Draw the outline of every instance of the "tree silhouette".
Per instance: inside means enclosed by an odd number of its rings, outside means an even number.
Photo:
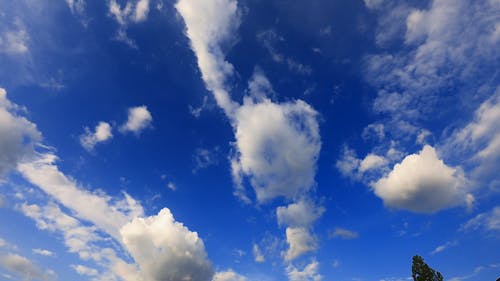
[[[412,276],[414,281],[443,281],[443,277],[440,272],[438,272],[429,267],[424,261],[424,260],[421,256],[415,255],[412,260]]]

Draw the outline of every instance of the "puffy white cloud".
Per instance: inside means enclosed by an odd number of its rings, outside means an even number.
[[[12,103],[7,98],[6,90],[0,87],[0,176],[5,175],[8,171],[16,166],[18,162],[25,158],[33,153],[34,147],[41,139],[41,133],[37,130],[36,125],[16,113],[21,110],[18,106]]]
[[[53,271],[40,269],[37,265],[33,264],[30,260],[24,257],[17,254],[9,253],[0,255],[0,267],[14,274],[20,278],[24,280],[31,280],[44,281],[55,280],[56,277]]]
[[[482,213],[477,215],[473,218],[469,220],[460,227],[460,231],[473,231],[482,230],[488,232],[500,233],[500,207],[494,207],[491,211]]]
[[[199,238],[197,233],[191,231],[182,224],[176,221],[171,213],[168,209],[165,208],[160,211],[158,215],[144,218],[136,218],[131,222],[125,225],[120,231],[123,243],[128,251],[137,263],[141,271],[142,277],[145,280],[158,281],[162,280],[169,281],[186,280],[199,281],[206,281],[211,279],[213,275],[213,271],[210,263],[207,258],[203,241]]]
[[[289,249],[285,252],[285,260],[290,261],[308,252],[313,251],[317,249],[317,243],[316,239],[307,228],[301,227],[286,227],[286,240],[289,245]]]
[[[112,132],[112,128],[110,124],[106,122],[100,122],[95,128],[94,132],[90,131],[88,127],[85,128],[85,133],[80,136],[80,143],[87,151],[92,151],[97,143],[104,142],[112,138],[113,136]]]
[[[255,262],[256,262],[260,263],[265,262],[265,257],[261,251],[259,245],[255,244],[253,244],[253,248],[252,249],[254,257]]]
[[[308,264],[301,270],[300,270],[294,266],[290,265],[287,268],[287,273],[289,280],[290,281],[320,281],[323,277],[318,273],[319,269],[319,263],[315,260],[312,261],[312,262]]]
[[[336,237],[347,240],[359,238],[359,234],[357,232],[350,230],[342,228],[338,228],[338,226],[330,235],[330,236],[335,238]]]
[[[55,163],[57,157],[49,153],[40,155],[37,159],[27,162],[23,162],[18,165],[18,171],[29,181],[68,208],[75,212],[78,217],[91,222],[101,229],[115,238],[119,237],[119,229],[133,218],[143,214],[142,206],[125,192],[124,199],[116,201],[109,196],[101,193],[93,193],[79,186],[73,179],[69,178],[61,172]]]
[[[153,119],[151,114],[146,106],[138,106],[136,107],[129,108],[128,113],[128,117],[127,122],[120,127],[120,131],[123,133],[129,132],[133,132],[134,134],[138,135],[145,129],[151,126]]]
[[[449,167],[438,157],[437,153],[433,147],[427,145],[417,154],[412,154],[405,157],[401,163],[395,165],[392,171],[387,175],[372,184],[375,194],[384,200],[385,206],[401,209],[424,213],[432,213],[445,208],[465,203],[467,194],[466,191],[466,180],[461,170],[458,168]]]
[[[217,272],[214,276],[214,277],[212,281],[245,281],[247,280],[245,277],[238,274],[231,270],[227,270],[229,271]]]
[[[32,249],[32,252],[36,254],[44,256],[51,257],[56,256],[54,255],[56,254],[51,251],[44,249],[34,248],[36,249]]]
[[[277,220],[279,225],[284,225],[294,227],[309,227],[322,215],[325,210],[323,207],[318,207],[313,204],[310,200],[302,199],[294,203],[292,203],[285,207],[281,206],[276,209]]]
[[[96,269],[92,268],[82,265],[72,265],[71,267],[80,275],[92,277],[95,276],[97,276],[99,273]]]
[[[258,104],[248,100],[239,108],[235,116],[235,130],[237,155],[233,164],[233,174],[248,176],[255,191],[258,201],[264,202],[277,197],[295,198],[307,191],[313,186],[316,169],[316,165],[321,145],[318,124],[316,118],[317,114],[315,110],[303,101],[277,104],[266,99]]]
[[[186,25],[186,35],[190,40],[192,48],[197,58],[199,68],[206,86],[213,94],[218,105],[224,110],[227,115],[231,116],[237,105],[231,99],[225,87],[225,81],[233,72],[233,66],[225,60],[221,45],[231,38],[233,32],[239,25],[239,17],[236,0],[216,0],[212,1],[196,0],[179,0],[175,6],[178,12],[182,17]]]
[[[386,169],[389,162],[390,158],[393,158],[396,151],[393,147],[390,148],[387,153],[387,158],[383,156],[374,153],[370,153],[366,155],[363,159],[358,158],[354,150],[346,146],[343,149],[341,158],[337,160],[336,165],[337,168],[343,176],[349,177],[355,180],[367,182],[371,176],[379,174]]]

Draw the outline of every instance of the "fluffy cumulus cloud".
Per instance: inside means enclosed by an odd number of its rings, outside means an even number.
[[[319,207],[315,206],[312,202],[308,200],[302,199],[285,207],[285,206],[278,207],[276,211],[277,219],[279,225],[285,225],[293,227],[308,227],[312,225],[323,213],[325,211],[323,207]]]
[[[383,200],[386,206],[399,209],[404,209],[416,212],[427,213],[432,213],[448,207],[463,204],[466,200],[467,194],[466,180],[461,170],[457,168],[447,166],[438,156],[437,152],[432,146],[426,145],[419,153],[406,156],[401,163],[395,165],[392,171],[387,175],[372,184],[375,194]]]
[[[30,280],[43,281],[56,280],[56,276],[54,272],[50,270],[44,270],[40,268],[27,258],[17,254],[11,253],[6,254],[0,254],[0,267],[14,274],[18,277],[23,280]]]
[[[91,131],[87,126],[85,129],[85,133],[80,136],[80,143],[86,150],[91,151],[94,149],[95,145],[101,142],[105,142],[113,137],[112,128],[110,124],[106,122],[99,122],[94,131]]]
[[[302,255],[308,252],[313,251],[317,249],[317,242],[316,238],[307,228],[299,227],[288,227],[286,230],[286,240],[290,248],[284,254],[285,260],[289,261],[293,260]]]
[[[35,146],[41,139],[41,133],[37,130],[36,125],[17,113],[22,112],[22,108],[10,102],[7,98],[6,89],[0,88],[0,176],[5,175],[8,171],[16,166],[18,162],[32,154]]]
[[[123,243],[140,268],[142,280],[161,281],[175,281],[179,280],[208,281],[212,279],[213,271],[210,263],[208,260],[203,241],[199,238],[197,233],[191,231],[182,224],[176,221],[171,213],[168,209],[162,209],[158,215],[144,218],[137,218],[123,227],[120,231]]]
[[[121,133],[131,132],[138,135],[145,129],[151,126],[153,119],[151,114],[146,106],[139,106],[135,107],[129,108],[128,113],[128,117],[127,122],[123,124],[120,128]]]
[[[248,176],[255,191],[258,201],[263,202],[280,196],[293,199],[307,191],[313,186],[316,169],[316,165],[321,145],[316,111],[306,103],[301,101],[279,104],[274,103],[266,99],[259,103],[248,101],[237,110],[235,121],[236,148],[238,152],[233,165],[233,171],[239,178],[243,175]]]

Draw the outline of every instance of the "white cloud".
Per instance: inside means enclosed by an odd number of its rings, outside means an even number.
[[[494,207],[491,211],[482,213],[477,215],[473,218],[469,220],[461,226],[460,231],[473,231],[482,230],[487,232],[500,233],[500,207]]]
[[[442,209],[465,203],[466,197],[466,180],[460,169],[447,166],[438,156],[435,150],[432,146],[427,145],[417,154],[412,154],[405,157],[401,163],[395,165],[392,171],[387,175],[372,184],[375,194],[384,200],[384,204],[389,207],[423,213],[432,213]]]
[[[235,116],[235,130],[237,154],[233,163],[233,174],[240,176],[244,175],[248,177],[254,189],[259,202],[264,202],[277,197],[295,198],[306,192],[313,186],[316,169],[316,162],[318,158],[321,145],[319,133],[319,128],[316,118],[317,114],[312,107],[302,101],[279,104],[267,100],[257,103],[247,100],[245,104],[238,109]]]
[[[56,255],[53,252],[45,249],[34,248],[36,249],[32,249],[32,252],[39,255],[50,257],[54,257]]]
[[[145,129],[151,126],[153,119],[151,114],[146,106],[138,106],[136,107],[129,108],[128,113],[128,117],[127,122],[120,127],[120,131],[123,133],[129,132],[133,132],[134,134],[138,135]]]
[[[70,10],[73,14],[77,14],[81,15],[85,12],[86,2],[85,0],[66,0],[66,4],[67,3]]]
[[[100,122],[95,128],[94,132],[90,131],[88,127],[85,128],[85,133],[80,136],[80,144],[88,151],[92,151],[97,143],[104,142],[112,138],[113,137],[111,125],[106,122]]]
[[[176,3],[175,7],[184,20],[186,27],[186,35],[190,40],[192,49],[197,57],[198,65],[207,88],[213,93],[217,103],[225,112],[230,117],[237,106],[231,99],[225,87],[226,78],[233,74],[233,66],[225,60],[221,45],[232,37],[232,33],[239,25],[239,15],[237,11],[237,0],[217,0],[213,1],[195,0],[181,0]]]
[[[227,270],[229,271],[218,272],[215,274],[213,279],[211,280],[214,281],[245,281],[247,280],[245,277],[238,274],[231,270]]]
[[[22,204],[20,208],[23,214],[31,218],[35,221],[38,228],[61,234],[65,244],[70,252],[78,254],[81,259],[86,260],[93,260],[97,261],[101,260],[101,256],[100,249],[94,243],[103,239],[97,232],[97,228],[90,226],[85,226],[77,219],[65,213],[54,203],[50,203],[45,206],[41,206],[34,204]]]
[[[40,155],[37,159],[30,162],[23,162],[18,165],[18,171],[29,181],[68,208],[75,212],[77,216],[93,223],[102,230],[116,238],[119,237],[118,230],[133,218],[143,214],[142,206],[125,192],[124,199],[118,200],[114,200],[110,197],[101,193],[92,193],[79,186],[73,179],[69,178],[61,172],[55,163],[57,157],[49,153]]]
[[[388,5],[386,9],[379,9],[379,20],[390,23],[380,27],[383,34],[395,28],[399,30],[395,36],[405,40],[403,51],[389,54],[386,53],[369,57],[367,67],[368,79],[379,88],[380,92],[398,93],[401,105],[391,110],[393,117],[400,119],[434,118],[434,113],[441,113],[454,110],[459,106],[467,107],[471,101],[484,96],[478,89],[484,86],[490,87],[494,76],[495,63],[500,56],[497,51],[498,46],[492,38],[497,24],[496,14],[500,11],[500,5],[495,1],[481,0],[472,2],[465,0],[454,1],[451,6],[448,0],[433,0],[426,9],[412,9],[403,5]],[[388,103],[394,96],[381,95],[376,99],[381,103]],[[453,87],[453,95],[442,95],[440,90]],[[450,105],[449,107],[437,106],[440,104]],[[477,23],[472,26],[470,22]]]
[[[142,218],[144,212],[142,206],[125,192],[122,198],[114,198],[101,191],[92,192],[84,188],[73,179],[61,172],[56,164],[57,157],[49,151],[44,153],[32,149],[26,154],[30,157],[18,157],[9,165],[17,167],[17,171],[28,181],[42,190],[50,197],[68,209],[71,215],[67,214],[53,201],[44,206],[25,203],[17,207],[21,212],[35,221],[38,228],[60,234],[70,253],[77,253],[80,259],[93,262],[102,269],[99,280],[116,280],[120,278],[125,281],[158,280],[211,280],[213,272],[202,241],[195,232],[190,231],[180,223],[176,222],[168,209],[164,209],[156,216]],[[0,92],[0,111],[1,115],[0,129],[4,131],[8,124],[11,130],[6,142],[3,133],[0,138],[2,144],[12,142],[9,138],[16,136],[17,131],[31,133],[37,137],[36,143],[41,148],[47,148],[39,143],[40,135],[34,124],[23,118],[14,115],[10,111],[19,110],[19,108],[7,101],[3,88]],[[33,277],[35,273],[46,274],[29,267],[28,261],[18,256],[1,256],[0,265],[18,274],[28,273]],[[135,260],[137,264],[129,264],[118,257],[116,250],[121,244]],[[49,254],[48,250],[33,250],[41,254]],[[76,267],[80,272],[93,273],[80,267]],[[27,137],[22,136],[22,143],[26,145]],[[41,274],[39,280],[48,280]],[[119,253],[128,254],[119,250]],[[12,128],[12,124],[18,126]]]
[[[431,255],[434,255],[443,251],[449,248],[450,247],[455,246],[459,243],[456,241],[449,241],[445,243],[436,247],[431,253]]]
[[[370,153],[362,160],[359,166],[359,172],[363,173],[370,170],[378,168],[383,167],[387,165],[387,161],[384,157],[374,154]]]
[[[26,157],[32,154],[34,150],[34,146],[41,140],[41,133],[37,130],[36,125],[16,113],[21,110],[18,106],[10,102],[7,98],[5,89],[0,88],[0,176],[4,175],[10,170],[16,167],[17,163]]]
[[[385,137],[385,128],[384,124],[376,123],[372,124],[371,124],[364,128],[363,131],[362,135],[364,139],[368,139],[373,138],[380,140],[380,141],[384,139]]]
[[[383,0],[364,0],[365,6],[370,9],[373,9],[378,7],[385,1]]]
[[[109,0],[109,12],[115,19],[120,25],[126,25],[130,22],[134,22],[136,23],[141,22],[146,20],[149,12],[149,0],[140,0],[134,1],[128,0],[123,7],[118,3],[114,0]]]
[[[313,251],[317,249],[317,242],[315,237],[310,232],[307,228],[299,227],[286,227],[286,240],[289,245],[289,249],[285,252],[285,260],[290,261],[308,252]]]
[[[139,0],[136,4],[135,13],[134,11],[133,20],[136,22],[140,22],[146,20],[149,12],[149,0]]]
[[[357,158],[355,151],[344,145],[341,158],[336,162],[336,166],[340,173],[345,176],[348,177],[356,178],[357,176],[357,171],[359,166],[361,162],[361,160]]]
[[[388,150],[387,155],[388,158],[374,153],[369,153],[362,159],[357,158],[355,151],[346,146],[344,146],[341,158],[337,160],[336,165],[337,168],[343,176],[349,177],[355,180],[366,182],[374,175],[379,174],[386,169],[389,161],[393,157],[396,152],[394,148],[392,147]]]
[[[150,281],[175,281],[180,280],[203,281],[210,280],[213,275],[212,267],[207,258],[203,241],[199,238],[197,233],[189,230],[183,224],[176,221],[171,213],[168,209],[164,208],[158,215],[144,218],[136,218],[131,222],[125,225],[120,231],[123,243],[128,251],[137,263],[141,271],[142,279]]]
[[[465,157],[469,157],[475,163],[476,161],[475,176],[479,178],[489,178],[497,176],[497,167],[500,162],[500,125],[498,121],[500,118],[500,87],[498,87],[492,96],[482,103],[475,112],[473,120],[468,124],[450,136],[444,145],[444,147],[449,155],[457,154],[457,152],[465,152]]]
[[[168,182],[167,187],[171,190],[175,191],[177,188],[177,186],[172,182]]]
[[[279,225],[284,225],[294,227],[309,227],[322,215],[325,210],[323,207],[317,207],[309,200],[302,199],[294,203],[292,203],[285,207],[281,206],[276,209],[277,220]]]
[[[265,257],[262,253],[259,246],[257,244],[253,244],[253,249],[252,247],[255,262],[256,262],[260,263],[265,262]]]
[[[97,276],[99,273],[96,269],[92,268],[82,265],[73,265],[71,266],[79,275],[92,277],[94,276]]]
[[[338,226],[330,235],[335,238],[336,237],[347,240],[355,239],[359,237],[359,235],[357,232],[350,230],[342,228],[338,228]]]
[[[323,277],[318,273],[319,269],[319,264],[317,261],[313,260],[312,262],[308,264],[301,270],[298,269],[290,264],[287,268],[287,273],[289,280],[290,281],[320,281]]]
[[[149,12],[149,0],[129,0],[122,6],[115,0],[108,0],[109,15],[114,18],[119,25],[119,28],[116,34],[115,39],[124,43],[128,45],[129,47],[138,49],[138,47],[134,40],[130,39],[125,31],[130,23],[139,23],[147,20]]]
[[[55,274],[49,270],[43,270],[38,267],[25,257],[19,255],[17,254],[10,253],[6,254],[0,254],[0,267],[8,271],[25,280],[33,280],[44,281],[55,280],[56,278]]]
[[[29,37],[27,32],[19,23],[16,27],[17,30],[7,30],[0,34],[0,54],[4,53],[9,55],[22,54],[27,53],[29,50],[27,44]]]
[[[204,148],[197,148],[193,156],[193,159],[195,167],[192,170],[193,173],[197,173],[199,170],[207,168],[211,166],[218,165],[219,163],[219,154],[220,148],[217,146],[212,149]]]

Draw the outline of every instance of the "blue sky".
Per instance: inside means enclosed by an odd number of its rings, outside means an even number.
[[[493,0],[365,1],[157,0],[56,1],[0,0],[0,229],[0,280],[247,281],[372,281],[411,280],[411,256],[418,254],[451,281],[496,280],[500,271],[500,182],[498,171],[500,163],[500,2]]]

